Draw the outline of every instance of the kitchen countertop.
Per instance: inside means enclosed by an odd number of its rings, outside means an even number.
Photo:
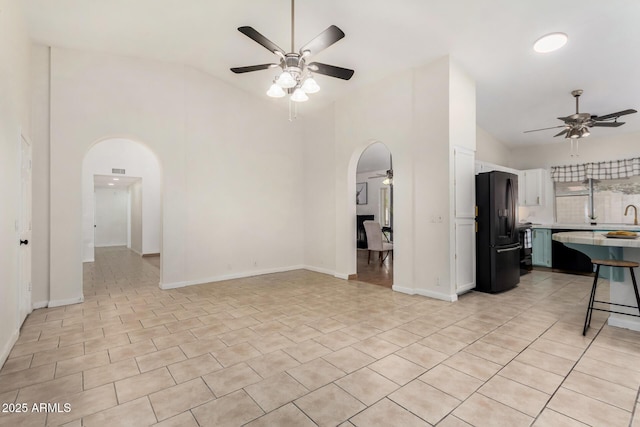
[[[580,231],[573,232],[562,232],[554,234],[552,238],[557,241],[565,243],[582,244],[588,245],[603,246],[617,247],[640,248],[640,239],[636,238],[634,239],[614,238],[606,237],[604,232]]]
[[[636,231],[640,232],[640,225],[626,224],[599,224],[595,225],[585,224],[569,224],[563,223],[541,224],[536,224],[532,224],[532,228],[545,229],[558,229],[581,230],[601,230],[610,231],[621,230]]]

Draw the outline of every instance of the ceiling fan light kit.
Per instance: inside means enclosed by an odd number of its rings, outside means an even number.
[[[269,97],[280,98],[287,94],[291,95],[288,99],[293,102],[305,102],[310,98],[306,95],[320,92],[320,87],[313,77],[312,72],[348,81],[354,75],[354,70],[316,62],[307,63],[307,58],[320,52],[340,40],[345,36],[344,32],[334,25],[330,26],[295,53],[294,46],[295,12],[295,0],[291,0],[291,52],[287,53],[253,28],[248,26],[239,27],[238,30],[274,54],[279,58],[279,63],[265,64],[231,68],[231,71],[237,74],[268,69],[278,67],[282,70],[266,93]],[[290,120],[292,120],[290,104]]]
[[[266,93],[269,97],[278,98],[284,97],[286,94],[285,90],[275,82],[274,82]]]

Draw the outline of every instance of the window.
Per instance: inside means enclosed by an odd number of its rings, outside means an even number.
[[[390,194],[389,187],[381,187],[380,190],[380,215],[379,215],[381,226],[386,227],[390,227],[391,223],[391,213]]]
[[[629,178],[605,180],[589,179],[579,182],[555,182],[556,221],[560,223],[585,223],[593,220],[599,223],[632,223],[633,217],[624,217],[625,206],[634,205],[640,208],[640,176],[633,176]]]

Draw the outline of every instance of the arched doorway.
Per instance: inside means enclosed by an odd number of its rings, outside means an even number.
[[[356,243],[357,277],[359,281],[390,287],[393,285],[393,256],[391,252],[377,252],[368,250],[373,246],[367,241],[371,237],[366,234],[364,221],[372,221],[376,222],[375,232],[380,228],[382,235],[382,240],[386,248],[393,244],[393,166],[391,152],[384,143],[374,142],[363,151],[358,161],[355,178],[356,184],[356,196],[354,201],[356,205]]]
[[[108,138],[95,143],[86,153],[82,165],[82,230],[83,244],[82,248],[83,264],[95,261],[96,249],[126,247],[134,256],[147,257],[150,263],[157,264],[159,280],[161,280],[161,244],[162,210],[161,195],[162,191],[161,168],[158,160],[154,153],[144,144],[125,138]]]

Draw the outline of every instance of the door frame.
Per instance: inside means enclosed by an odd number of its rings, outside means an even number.
[[[16,222],[16,228],[19,248],[18,253],[18,325],[22,325],[28,314],[32,313],[32,196],[32,155],[33,145],[30,139],[21,132],[19,143],[19,158],[18,163],[20,174],[19,205],[19,218]],[[25,159],[24,145],[27,145],[27,154]],[[28,188],[25,190],[25,172],[26,174],[26,184]],[[28,242],[22,245],[23,240]]]

